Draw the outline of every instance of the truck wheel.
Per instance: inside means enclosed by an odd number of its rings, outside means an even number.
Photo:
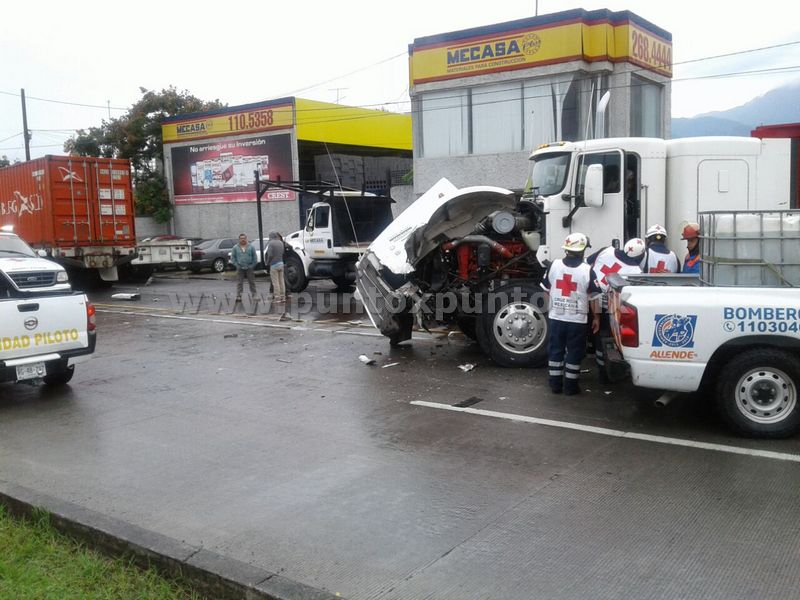
[[[719,373],[716,398],[718,411],[727,424],[739,434],[750,437],[779,438],[790,436],[800,430],[800,409],[798,405],[798,386],[800,382],[800,365],[795,357],[784,351],[766,348],[760,348],[738,354],[725,365]]]
[[[308,284],[308,280],[306,276],[302,262],[299,257],[293,256],[289,256],[284,259],[284,277],[286,284],[287,291],[293,293],[297,293],[305,290]]]
[[[46,374],[43,378],[44,383],[49,386],[59,386],[67,384],[73,377],[75,369],[74,365],[62,368],[50,374]]]
[[[212,266],[213,271],[217,273],[222,273],[226,270],[227,266],[226,260],[220,257],[213,261]]]
[[[504,286],[487,295],[490,306],[483,306],[483,311],[477,320],[476,337],[484,353],[491,357],[494,362],[503,367],[536,367],[544,365],[547,359],[548,323],[546,317],[546,297],[539,288],[532,284],[512,284]],[[493,298],[501,298],[501,302],[491,302]]]

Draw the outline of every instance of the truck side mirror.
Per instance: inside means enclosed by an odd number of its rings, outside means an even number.
[[[38,249],[36,252],[37,256],[41,258],[46,258],[47,256],[47,252],[43,249]]]
[[[584,205],[588,207],[594,207],[598,208],[603,206],[603,169],[602,165],[596,164],[588,166],[586,173],[584,188]]]

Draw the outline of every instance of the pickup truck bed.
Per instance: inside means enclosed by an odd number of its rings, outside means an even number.
[[[679,392],[705,391],[702,396],[713,396],[720,414],[730,427],[742,435],[762,437],[785,437],[800,431],[800,291],[795,288],[736,287],[653,285],[613,276],[609,279],[613,290],[609,299],[612,327],[617,346],[630,370],[633,383],[639,386]]]

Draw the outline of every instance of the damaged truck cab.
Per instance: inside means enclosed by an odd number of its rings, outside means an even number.
[[[657,223],[666,226],[672,251],[683,252],[678,234],[684,221],[694,221],[699,211],[726,210],[787,209],[797,194],[795,140],[711,137],[668,140],[653,138],[613,138],[545,144],[531,154],[530,176],[522,197],[507,189],[485,186],[459,189],[443,178],[392,223],[377,239],[358,263],[358,288],[373,324],[395,344],[410,338],[415,320],[420,327],[455,324],[480,343],[482,350],[501,366],[540,366],[546,359],[547,322],[545,316],[547,299],[539,286],[547,262],[562,256],[561,243],[573,231],[587,234],[595,249],[620,244],[633,237],[644,237],[647,227]]]

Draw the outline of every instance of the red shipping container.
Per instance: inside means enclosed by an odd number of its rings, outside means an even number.
[[[68,267],[109,269],[131,261],[135,256],[136,241],[130,164],[128,160],[87,157],[48,156],[0,169],[0,226],[11,225],[14,231],[34,248],[45,249],[54,259]],[[116,279],[116,273],[102,273],[103,279]]]

